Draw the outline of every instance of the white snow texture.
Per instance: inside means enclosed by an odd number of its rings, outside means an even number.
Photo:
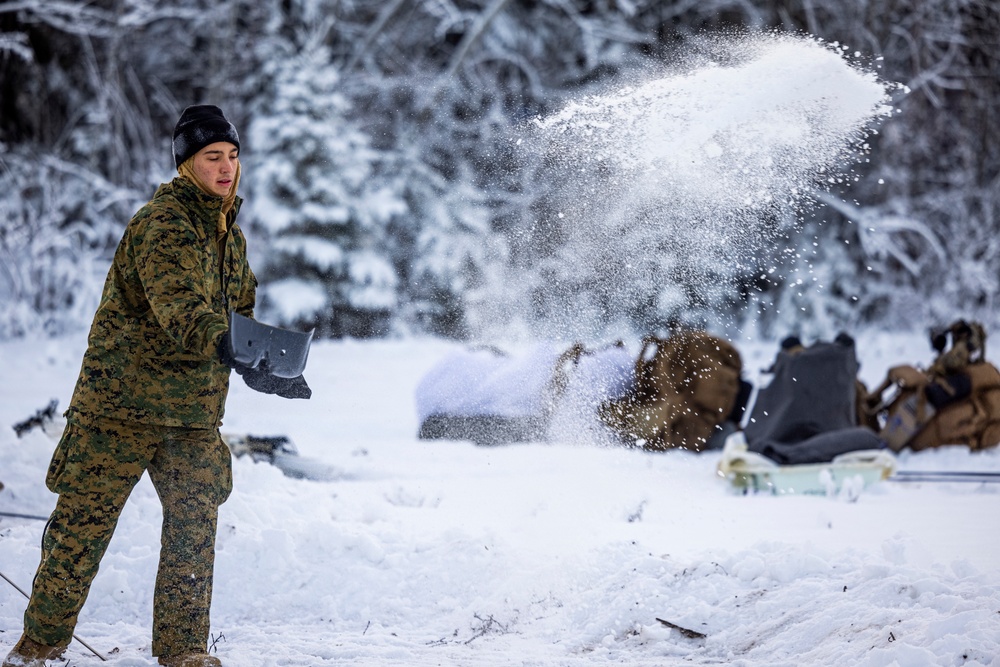
[[[288,401],[255,393],[235,381],[223,430],[291,436],[303,456],[319,458],[345,471],[343,479],[331,482],[295,481],[266,463],[234,460],[235,493],[221,508],[212,631],[215,651],[225,665],[242,667],[351,665],[420,666],[738,665],[742,667],[1000,665],[1000,537],[995,529],[1000,503],[1000,485],[882,482],[853,497],[738,495],[714,473],[719,454],[653,453],[603,447],[567,434],[551,442],[486,448],[461,442],[417,441],[416,388],[436,364],[463,349],[449,342],[411,340],[390,342],[317,342],[306,375],[315,392],[311,401]],[[149,628],[158,548],[160,508],[151,484],[144,477],[129,500],[76,632],[117,666],[152,667]],[[11,425],[56,398],[66,407],[85,342],[82,336],[54,342],[28,341],[0,345],[0,363],[10,379],[0,387],[0,423]],[[18,440],[9,427],[0,429],[0,511],[46,515],[56,500],[42,485],[53,441],[35,431]],[[43,522],[0,516],[0,570],[27,590],[37,563]],[[924,337],[880,334],[858,335],[864,381],[872,386],[891,364],[928,361]],[[900,468],[1000,470],[1000,453],[949,449],[901,456]],[[0,652],[5,652],[19,636],[25,599],[0,581]],[[748,369],[760,369],[772,361],[777,343],[737,343]],[[66,656],[75,667],[103,664],[75,641]],[[707,636],[692,639],[658,622],[658,618]]]

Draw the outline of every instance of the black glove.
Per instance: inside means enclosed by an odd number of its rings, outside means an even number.
[[[236,372],[242,376],[246,385],[252,389],[261,393],[277,395],[284,398],[293,399],[297,398],[309,399],[312,393],[302,375],[292,378],[282,378],[269,373],[264,362],[256,368],[250,368],[238,365],[235,368]]]
[[[218,356],[222,364],[234,369],[236,369],[239,364],[236,362],[228,330],[220,339],[217,348]]]

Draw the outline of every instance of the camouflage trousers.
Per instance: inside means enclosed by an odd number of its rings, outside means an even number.
[[[68,646],[79,615],[128,495],[147,470],[163,507],[159,565],[155,584],[152,653],[156,657],[204,651],[208,643],[218,508],[232,490],[231,455],[217,429],[189,429],[130,424],[104,419],[72,417],[56,449],[46,477],[46,485],[60,497],[43,533],[41,559],[25,616],[25,634],[46,646]]]

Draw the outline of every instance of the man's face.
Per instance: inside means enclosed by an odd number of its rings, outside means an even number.
[[[204,185],[214,194],[224,197],[228,194],[233,184],[237,168],[239,151],[234,145],[228,142],[216,142],[201,149],[194,157],[193,170]]]

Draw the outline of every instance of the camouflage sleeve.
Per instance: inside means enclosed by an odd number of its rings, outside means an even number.
[[[240,283],[241,285],[241,291],[238,298],[236,308],[237,313],[246,317],[253,318],[258,282],[250,266],[246,256],[246,239],[238,225],[234,225],[233,229],[235,233],[239,234],[239,240],[238,247],[242,248],[243,256],[242,268],[243,272]]]
[[[215,355],[218,338],[228,329],[227,316],[212,309],[212,296],[206,291],[212,282],[205,274],[206,263],[203,259],[203,244],[186,212],[174,206],[152,204],[140,211],[136,216],[132,242],[135,264],[153,315],[164,331],[186,351],[209,358]]]
[[[245,273],[243,281],[243,289],[237,307],[236,312],[244,316],[252,318],[253,316],[256,299],[256,290],[258,283],[256,278],[248,263],[245,263]]]

